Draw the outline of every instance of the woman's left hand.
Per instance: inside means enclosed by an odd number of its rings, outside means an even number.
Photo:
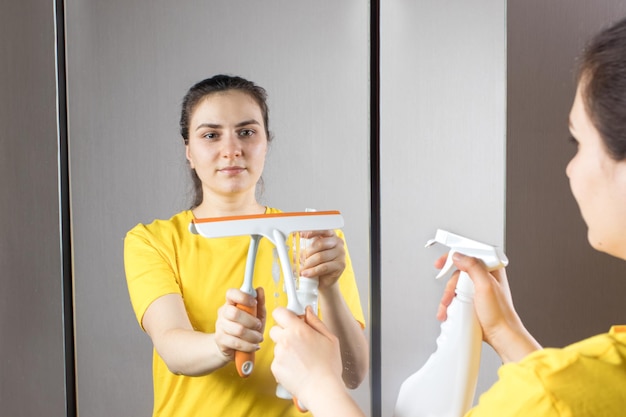
[[[302,232],[300,237],[311,239],[310,243],[304,253],[304,259],[300,275],[306,277],[315,277],[319,278],[319,285],[320,289],[328,288],[336,283],[346,267],[346,255],[344,245],[344,241],[336,234],[334,230],[327,230],[323,231],[316,231]]]

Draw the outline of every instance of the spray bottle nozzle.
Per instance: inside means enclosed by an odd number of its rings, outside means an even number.
[[[482,260],[490,271],[504,267],[508,265],[508,259],[502,250],[494,246],[486,244],[458,235],[439,229],[438,228],[435,238],[428,241],[425,247],[429,247],[437,243],[442,244],[450,248],[445,264],[436,278],[441,278],[451,270],[453,266],[452,255],[457,252],[465,255],[474,257]]]

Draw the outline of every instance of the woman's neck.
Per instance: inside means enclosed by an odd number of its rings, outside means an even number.
[[[196,218],[218,217],[257,214],[262,214],[266,212],[266,207],[260,204],[254,199],[250,200],[232,199],[226,199],[222,198],[218,199],[213,199],[205,197],[202,203],[191,210]]]

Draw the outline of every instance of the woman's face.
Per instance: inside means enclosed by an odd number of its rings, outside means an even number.
[[[569,163],[566,170],[572,192],[579,206],[583,218],[588,228],[588,240],[593,248],[621,258],[626,259],[626,161],[617,162],[610,157],[598,131],[592,123],[585,108],[580,84],[570,114],[570,133],[579,146],[576,154]]]
[[[229,198],[245,195],[254,199],[255,187],[263,171],[268,142],[261,109],[251,96],[238,90],[230,90],[211,94],[200,101],[192,114],[189,126],[189,139],[186,149],[186,156],[191,166],[196,172],[202,183],[204,200],[225,197]]]

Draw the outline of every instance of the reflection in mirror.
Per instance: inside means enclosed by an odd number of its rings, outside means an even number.
[[[436,315],[445,282],[435,279],[437,271],[432,264],[446,248],[424,249],[425,242],[434,237],[438,228],[502,247],[504,226],[505,82],[506,78],[505,31],[505,3],[500,1],[483,1],[479,4],[455,1],[443,4],[436,2],[381,2],[381,178],[382,280],[381,311],[382,416],[391,416],[402,382],[418,370],[435,350],[440,328]],[[478,391],[486,389],[494,380],[499,362],[493,351],[484,348]]]
[[[123,237],[134,225],[172,217],[192,206],[189,168],[178,126],[182,95],[195,82],[219,73],[243,76],[266,88],[268,95],[270,141],[257,198],[258,205],[276,207],[286,211],[302,211],[306,208],[340,210],[345,220],[344,231],[363,309],[367,312],[368,274],[368,226],[369,62],[368,5],[357,1],[303,3],[290,7],[279,1],[252,2],[240,6],[224,0],[209,3],[160,4],[139,0],[132,2],[66,2],[67,33],[70,151],[74,253],[76,340],[79,412],[89,415],[148,415],[152,407],[152,340],[141,332],[129,302],[122,257]],[[367,378],[353,394],[363,409],[370,408]],[[265,290],[268,311],[284,301],[273,295],[283,290],[274,286]],[[244,385],[262,368],[260,363],[248,379],[236,379],[237,396],[251,398]],[[225,299],[225,293],[210,296],[221,306]],[[275,383],[264,383],[264,389],[274,392]],[[267,334],[260,350],[267,349],[270,344]],[[242,285],[239,274],[233,289]],[[184,292],[184,298],[202,295]],[[197,216],[210,216],[215,212],[202,212]]]
[[[342,233],[332,231],[343,226],[340,214],[310,213],[289,216],[257,202],[256,193],[270,142],[268,113],[265,89],[237,76],[217,75],[192,85],[183,100],[180,125],[195,190],[192,207],[170,218],[136,226],[125,236],[124,261],[129,291],[136,316],[155,346],[157,355],[153,367],[155,393],[154,407],[166,414],[218,414],[251,415],[260,404],[268,414],[283,415],[294,409],[290,394],[281,388],[274,393],[267,389],[275,380],[270,370],[274,343],[268,335],[275,323],[272,314],[276,306],[285,306],[301,317],[305,313],[297,289],[287,238],[293,230],[311,230],[312,248],[304,254],[304,265],[299,282],[308,277],[316,279],[322,313],[330,329],[338,338],[346,359],[343,364],[345,384],[354,387],[359,386],[368,370],[367,342],[362,329],[365,323],[350,259],[346,254]],[[337,301],[338,289],[343,300]],[[284,292],[279,283],[284,281]]]

